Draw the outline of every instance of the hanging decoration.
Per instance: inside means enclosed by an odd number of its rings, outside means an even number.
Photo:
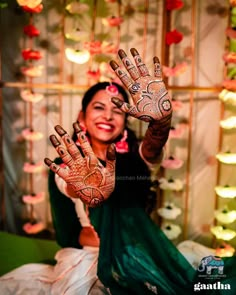
[[[160,189],[164,190],[177,191],[182,191],[184,187],[183,181],[179,179],[175,179],[171,178],[167,179],[163,177],[159,179],[158,180]]]
[[[181,209],[174,205],[174,203],[170,202],[165,202],[164,205],[165,206],[158,209],[157,210],[158,215],[165,219],[172,220],[176,219],[181,213]]]
[[[230,151],[223,153],[224,152],[216,154],[216,158],[222,163],[227,164],[236,164],[236,153],[232,153]]]
[[[232,186],[226,185],[224,186],[216,186],[215,189],[217,195],[223,198],[235,198],[236,196],[236,186]]]
[[[184,162],[183,160],[176,158],[172,156],[171,155],[168,159],[164,159],[161,164],[162,167],[166,169],[178,169],[182,167]]]
[[[182,231],[180,226],[172,223],[166,223],[161,226],[162,231],[164,232],[168,239],[173,240],[177,238],[178,238]]]
[[[35,205],[44,201],[45,192],[34,193],[34,175],[43,171],[44,166],[42,162],[35,163],[32,152],[34,147],[33,143],[43,138],[43,133],[34,130],[33,125],[33,105],[43,99],[43,95],[35,92],[32,88],[21,90],[20,95],[25,102],[29,104],[29,127],[23,129],[21,135],[28,142],[29,156],[29,162],[24,162],[23,171],[27,174],[29,179],[30,193],[22,196],[22,200],[26,205],[29,210],[29,221],[23,225],[23,230],[28,234],[36,234],[44,229],[45,225],[36,217]],[[24,27],[23,32],[27,38],[26,43],[28,46],[21,51],[23,60],[25,61],[25,65],[21,67],[21,71],[25,77],[32,84],[33,79],[42,76],[43,65],[37,65],[34,63],[38,61],[43,57],[40,51],[33,48],[34,44],[33,40],[40,35],[40,31],[34,26],[33,22],[35,13],[39,13],[43,10],[42,0],[17,0],[18,3],[24,12],[29,13],[29,24]]]
[[[231,23],[228,26],[225,31],[225,35],[227,39],[227,45],[225,53],[223,55],[223,61],[225,62],[224,79],[222,85],[224,89],[219,94],[219,98],[222,102],[221,107],[221,116],[224,117],[228,113],[226,111],[228,107],[236,106],[236,80],[234,80],[236,72],[235,64],[236,62],[236,47],[235,38],[236,36],[234,28],[235,11],[233,7],[230,7],[229,14],[229,19]],[[236,232],[232,228],[228,228],[224,225],[231,226],[236,220],[236,210],[230,210],[226,203],[224,201],[224,206],[220,208],[218,200],[214,203],[217,204],[219,208],[215,208],[214,217],[215,215],[215,226],[211,226],[211,232],[216,238],[225,241],[230,241],[236,236]],[[236,198],[236,187],[227,185],[223,186],[219,185],[215,187],[216,197],[226,198]],[[232,165],[236,164],[236,154],[229,151],[225,152],[218,152],[216,155],[216,159],[222,164]],[[220,120],[221,131],[230,130],[234,129],[236,126],[236,121],[235,116],[229,116],[226,118]],[[221,256],[232,256],[235,250],[228,244],[223,244],[223,247],[218,247],[215,251]],[[224,149],[223,142],[223,134],[220,141],[220,150]],[[223,169],[224,165],[219,167]]]

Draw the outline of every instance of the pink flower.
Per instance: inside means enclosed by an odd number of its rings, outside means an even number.
[[[183,160],[172,157],[169,157],[169,158],[162,161],[161,166],[166,169],[177,169],[181,168],[184,162],[183,161]]]
[[[35,141],[39,140],[43,138],[43,133],[34,131],[34,130],[29,129],[31,128],[27,128],[22,131],[22,135],[24,138],[25,139],[29,141]]]
[[[187,68],[187,64],[188,63],[184,62],[182,63],[181,63],[177,65],[176,66],[171,68],[172,67],[168,67],[164,66],[162,67],[163,73],[166,77],[178,76],[183,73],[186,72]]]
[[[223,56],[223,60],[228,63],[236,63],[236,52],[226,52]]]
[[[181,33],[175,29],[174,30],[166,33],[166,44],[168,45],[180,43],[182,41],[183,37],[182,33]]]
[[[94,71],[91,70],[87,71],[87,77],[91,79],[98,80],[99,80],[99,79],[101,75],[99,68],[98,70]]]
[[[35,164],[33,163],[26,163],[28,162],[24,163],[23,171],[29,173],[37,173],[42,171],[44,167],[42,163],[40,162]]]
[[[45,193],[43,192],[41,192],[37,194],[25,195],[22,197],[23,202],[27,204],[30,204],[34,205],[40,203],[45,200]]]
[[[27,234],[36,234],[42,231],[45,227],[43,223],[42,222],[38,222],[34,223],[28,222],[29,223],[24,224],[23,229]]]
[[[123,18],[122,17],[118,17],[113,16],[109,17],[105,19],[102,20],[103,24],[107,26],[114,27],[118,26],[123,22]]]
[[[39,93],[36,93],[29,89],[24,89],[20,92],[21,98],[25,101],[35,103],[43,99],[43,95]]]
[[[229,90],[236,91],[236,80],[224,80],[222,86]]]
[[[85,42],[84,44],[84,48],[88,50],[90,53],[91,54],[97,54],[101,53],[101,42],[99,41],[92,41],[90,42]]]
[[[42,65],[40,66],[36,66],[22,67],[21,70],[24,75],[32,78],[39,77],[42,75],[42,71],[43,67]]]

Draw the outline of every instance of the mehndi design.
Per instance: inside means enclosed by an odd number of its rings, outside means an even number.
[[[50,169],[64,179],[69,187],[73,190],[77,197],[81,199],[85,204],[91,207],[99,206],[102,202],[108,198],[114,189],[115,183],[115,149],[114,145],[109,146],[107,153],[106,167],[101,164],[95,155],[85,135],[76,122],[73,126],[78,138],[80,144],[81,152],[74,142],[63,128],[59,125],[55,126],[55,130],[59,134],[63,141],[64,145],[59,141],[55,135],[50,135],[50,140],[66,166],[66,168],[56,164],[46,157],[44,161]]]
[[[160,120],[165,117],[170,116],[172,112],[171,99],[167,91],[162,78],[162,72],[160,62],[157,57],[153,57],[154,67],[154,77],[150,75],[146,66],[143,62],[138,52],[134,47],[130,51],[134,59],[136,67],[132,63],[124,51],[120,49],[118,53],[121,60],[129,74],[122,70],[118,64],[113,59],[110,63],[112,68],[125,86],[129,91],[133,99],[134,105],[129,104],[121,101],[117,98],[112,98],[112,101],[125,112],[138,119],[148,122]]]

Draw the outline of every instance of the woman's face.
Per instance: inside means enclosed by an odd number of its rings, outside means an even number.
[[[111,102],[111,96],[104,90],[99,90],[94,96],[88,105],[84,115],[83,113],[83,122],[90,136],[91,143],[93,144],[93,142],[109,144],[113,142],[123,132],[125,125],[125,114]],[[124,100],[121,94],[117,95],[121,100]]]

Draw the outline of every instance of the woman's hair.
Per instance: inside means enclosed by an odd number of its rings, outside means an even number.
[[[88,89],[84,94],[82,101],[82,111],[85,112],[86,110],[88,105],[96,93],[101,90],[106,90],[106,87],[110,86],[111,84],[110,82],[97,82],[99,83],[95,84]],[[113,85],[117,87],[119,92],[122,96],[123,97],[125,102],[129,102],[129,97],[125,89],[120,85],[114,82],[112,82],[112,86]]]
[[[97,92],[101,90],[105,90],[107,86],[108,88],[111,84],[110,82],[98,82],[92,86],[85,92],[83,97],[82,100],[82,111],[85,113],[88,106],[91,101]],[[125,123],[125,128],[127,131],[127,140],[126,140],[129,146],[129,150],[132,152],[137,151],[138,147],[138,140],[136,135],[135,132],[128,127],[127,115],[126,114]],[[124,88],[120,85],[118,83],[112,82],[112,85],[113,85],[117,87],[119,92],[122,96],[124,100],[124,101],[129,103],[129,98],[128,94]],[[73,140],[76,141],[77,137],[75,133],[74,133],[72,137]],[[115,140],[118,141],[122,138],[122,134]]]

